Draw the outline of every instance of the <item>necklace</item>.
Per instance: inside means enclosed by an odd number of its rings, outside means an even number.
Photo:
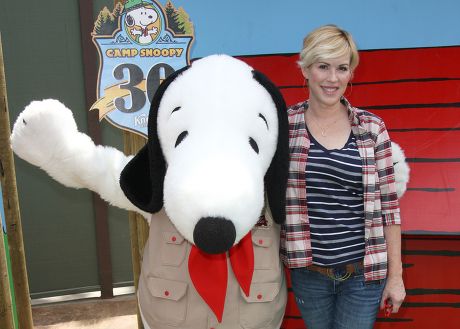
[[[320,125],[318,121],[310,115],[310,117],[316,125],[317,125],[321,132],[321,136],[323,137],[327,137],[327,133],[326,133],[328,129],[334,125],[338,120],[338,118],[336,119],[331,123],[323,127],[324,126]]]

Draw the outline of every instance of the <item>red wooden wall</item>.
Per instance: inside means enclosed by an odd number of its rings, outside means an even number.
[[[362,51],[360,64],[345,95],[354,106],[370,110],[384,119],[391,138],[401,146],[405,152],[411,171],[408,189],[400,202],[403,221],[403,260],[405,271],[404,275],[407,292],[407,297],[399,313],[388,318],[379,313],[376,328],[426,329],[431,328],[460,329],[460,46],[447,47]],[[239,57],[244,61],[269,76],[281,90],[289,106],[309,97],[297,64],[298,54]],[[282,329],[305,329],[291,291]]]
[[[456,238],[445,238],[427,237],[405,236],[403,240],[403,252],[404,278],[407,296],[399,312],[386,318],[382,312],[378,313],[375,329],[459,329],[460,323],[460,240]],[[306,329],[297,309],[292,291],[289,288],[289,298],[282,329]]]

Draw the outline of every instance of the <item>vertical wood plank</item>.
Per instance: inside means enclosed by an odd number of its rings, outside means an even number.
[[[101,298],[113,298],[113,282],[110,243],[110,238],[108,224],[108,207],[106,202],[101,199],[99,195],[93,192],[92,196],[95,216],[96,242],[98,265],[99,280],[101,288]],[[79,9],[81,40],[83,60],[86,102],[86,108],[89,109],[96,100],[97,67],[96,66],[97,60],[96,51],[91,40],[91,34],[94,25],[93,4],[93,0],[79,0]],[[100,145],[102,141],[97,111],[88,111],[87,115],[88,133],[96,145]]]
[[[8,111],[6,83],[2,45],[0,35],[0,151],[0,175],[2,186],[4,207],[8,241],[11,260],[11,266],[14,282],[15,299],[17,308],[19,325],[20,329],[33,329],[33,324],[30,300],[28,280],[21,222],[17,189],[13,154],[10,143],[10,137],[11,131]]]
[[[139,279],[141,268],[143,252],[145,244],[148,238],[149,230],[148,224],[142,216],[134,212],[129,212],[129,218],[131,242],[131,248],[133,272],[135,288],[137,293]],[[142,137],[130,132],[123,131],[124,145],[124,151],[126,155],[134,154],[146,144],[146,140]],[[139,311],[139,306],[137,306],[138,329],[143,329],[143,325],[141,319]]]

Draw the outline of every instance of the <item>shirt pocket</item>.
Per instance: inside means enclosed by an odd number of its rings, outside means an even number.
[[[147,283],[151,298],[150,311],[153,318],[160,323],[176,326],[179,325],[185,321],[187,313],[187,290],[188,284],[183,282],[175,281],[153,277],[149,277]]]
[[[278,268],[277,264],[279,257],[277,248],[274,247],[272,237],[263,236],[254,234],[252,235],[252,239],[254,250],[254,270],[261,270],[276,269]]]
[[[163,232],[163,240],[161,246],[161,259],[162,265],[173,266],[180,266],[184,260],[186,255],[187,245],[184,238],[177,232]]]
[[[265,328],[273,322],[275,318],[280,319],[282,318],[284,310],[285,302],[280,293],[281,283],[275,282],[271,282],[267,283],[251,283],[250,295],[246,296],[242,290],[240,290],[241,294],[240,305],[240,322],[242,327],[246,329]]]

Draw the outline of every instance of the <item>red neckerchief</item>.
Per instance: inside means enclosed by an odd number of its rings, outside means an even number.
[[[227,263],[227,253],[215,254],[208,254],[203,252],[194,245],[192,246],[188,262],[188,267],[191,279],[195,288],[199,294],[216,316],[218,321],[221,322],[223,314],[226,294],[228,274]],[[254,254],[251,233],[250,231],[239,243],[230,249],[228,255],[233,272],[241,288],[246,295],[249,296],[251,283],[254,270]]]

